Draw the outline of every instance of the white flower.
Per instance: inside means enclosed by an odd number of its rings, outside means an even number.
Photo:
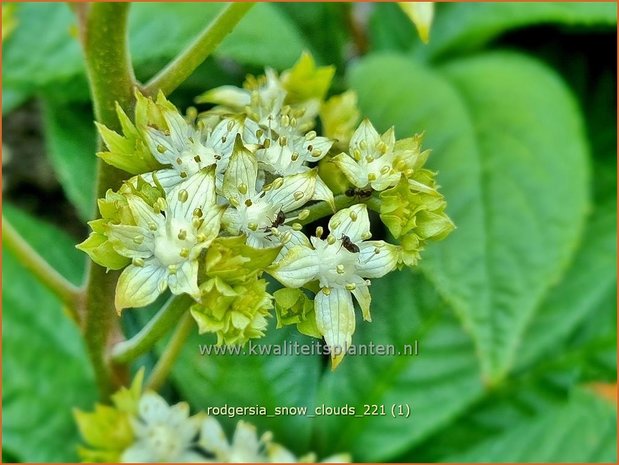
[[[300,461],[296,456],[284,447],[272,441],[272,434],[267,432],[259,438],[256,429],[253,425],[242,421],[238,422],[232,441],[228,442],[222,428],[215,418],[207,417],[202,423],[199,445],[206,452],[213,457],[212,462],[235,463],[296,463]],[[349,457],[345,454],[339,454],[331,457],[332,458],[345,460]],[[313,458],[312,454],[303,458]]]
[[[135,194],[125,196],[136,225],[109,225],[108,237],[117,253],[132,259],[132,263],[121,273],[116,290],[116,307],[118,311],[127,307],[140,307],[149,304],[169,286],[173,294],[187,293],[199,301],[200,293],[197,283],[198,271],[198,255],[218,236],[222,209],[216,205],[215,185],[213,167],[203,170],[172,189],[167,195],[167,200],[160,198],[153,208]]]
[[[160,396],[153,392],[147,392],[141,397],[138,407],[138,416],[132,420],[132,425],[135,436],[135,442],[122,453],[121,461],[126,463],[177,462],[204,462],[204,457],[195,451],[197,445],[196,440],[199,434],[202,415],[189,416],[189,406],[183,402],[170,407]]]
[[[298,217],[287,217],[288,213],[300,208],[309,201],[316,198],[316,182],[318,178],[316,170],[309,170],[303,173],[276,179],[270,184],[258,191],[258,166],[256,157],[239,144],[231,158],[228,169],[224,176],[223,193],[226,199],[230,202],[230,206],[225,212],[222,219],[223,226],[230,234],[246,234],[247,244],[256,248],[274,247],[286,243],[287,247],[298,244],[310,245],[307,238],[298,228],[288,225]]]
[[[359,188],[370,187],[376,191],[380,191],[397,184],[400,178],[400,173],[394,169],[394,157],[395,136],[393,128],[390,129],[381,136],[366,118],[360,125],[352,136],[350,143],[350,154],[342,153],[333,158],[333,162],[337,164],[344,174],[353,185]]]
[[[398,262],[399,248],[383,241],[367,241],[371,236],[367,208],[363,203],[338,211],[329,221],[330,233],[324,241],[319,237],[311,237],[311,247],[305,246],[293,247],[289,252],[274,268],[271,274],[287,287],[297,288],[317,279],[321,288],[314,300],[317,326],[330,349],[334,367],[339,364],[351,342],[355,327],[355,318],[352,298],[353,294],[359,303],[365,320],[371,320],[370,313],[371,296],[368,287],[371,283],[367,278],[379,278],[393,270]]]
[[[165,132],[154,128],[147,128],[146,139],[150,150],[154,157],[161,163],[172,167],[156,171],[154,175],[165,189],[169,189],[208,166],[216,165],[217,188],[221,186],[221,181],[234,147],[235,138],[240,134],[246,144],[257,144],[259,140],[256,135],[260,127],[256,123],[245,117],[224,118],[212,129],[201,127],[197,128],[192,124],[188,123],[178,112],[171,110],[164,110],[163,114],[168,126],[169,130]]]

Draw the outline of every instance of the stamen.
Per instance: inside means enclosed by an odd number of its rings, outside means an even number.
[[[360,149],[362,150],[366,150],[367,148],[367,142],[364,140],[362,140],[359,144]]]
[[[252,203],[251,199],[246,199],[244,203],[245,203],[245,206],[250,207],[253,205],[253,201]]]
[[[149,230],[154,231],[158,230],[157,229],[157,227],[156,223],[153,222],[149,222],[148,225]]]
[[[312,157],[318,158],[319,157],[322,155],[322,151],[318,149],[316,149],[311,152]]]
[[[271,148],[270,147],[271,143],[271,139],[265,139],[264,143],[263,144],[265,149]]]
[[[194,157],[194,161],[197,163],[201,163],[201,157],[198,155],[197,155]]]
[[[228,120],[227,126],[227,130],[230,131],[233,129],[234,125],[234,121],[230,120],[229,122]]]
[[[182,171],[183,172],[180,172],[179,176],[184,179],[188,177],[188,174],[186,172]]]
[[[352,211],[350,211],[349,215],[350,217],[353,222],[357,220],[358,216],[356,212]]]
[[[300,200],[304,197],[304,193],[301,191],[295,191],[293,195],[295,200]]]
[[[164,146],[159,144],[158,146],[157,144],[157,148],[156,146],[158,152],[162,154],[165,153],[166,149]]]
[[[179,166],[180,165],[182,164],[182,160],[179,156],[176,160],[176,162]]]
[[[299,223],[293,223],[292,226],[293,230],[297,231],[301,231],[302,229],[302,225]]]
[[[377,178],[376,174],[374,173],[369,173],[367,177],[370,182],[375,181]]]
[[[336,238],[331,234],[330,233],[327,237],[327,242],[329,245],[333,245],[336,241]]]
[[[316,138],[317,134],[316,131],[312,131],[314,130],[310,131],[305,135],[305,139],[308,141],[310,141]]]
[[[318,239],[319,237],[320,239],[324,232],[324,231],[322,226],[319,226],[316,228],[315,235]]]
[[[231,197],[229,200],[230,203],[233,207],[238,208],[240,204],[237,198]]]
[[[339,263],[336,267],[336,272],[339,274],[344,274],[345,272],[345,270],[344,265],[340,264]]]
[[[192,221],[192,225],[195,230],[199,230],[202,225],[204,221],[204,219],[202,218],[194,217]]]
[[[348,291],[352,291],[356,289],[356,284],[354,283],[349,283],[345,285],[345,287]]]
[[[310,213],[310,211],[309,209],[305,209],[301,211],[298,216],[298,219],[302,221],[309,217]]]
[[[193,216],[197,217],[201,217],[203,216],[203,212],[201,208],[198,207],[193,210]]]
[[[329,294],[330,296],[331,290],[331,289],[327,287],[325,287],[321,289],[324,295],[328,296]]]
[[[299,153],[297,152],[293,152],[291,156],[291,160],[293,161],[297,161],[299,157]]]
[[[354,149],[352,152],[353,157],[356,161],[360,161],[361,157],[361,151],[360,153],[359,149]]]
[[[188,258],[189,254],[189,249],[185,248],[181,248],[179,255],[183,258]]]
[[[164,293],[167,287],[167,282],[164,280],[163,280],[158,283],[158,287],[159,293]]]
[[[178,266],[174,264],[167,266],[168,273],[172,275],[176,274],[178,270]]]
[[[181,228],[177,236],[179,240],[185,240],[187,236],[187,231]]]
[[[183,189],[181,189],[178,193],[178,200],[182,203],[186,202],[188,199],[189,195],[187,190]]]
[[[368,232],[364,232],[361,237],[363,241],[364,240],[367,240],[371,238],[372,236],[371,232],[367,231]]]
[[[199,244],[200,243],[206,242],[207,238],[205,234],[203,233],[201,233],[196,236],[196,239]]]
[[[143,267],[145,263],[143,258],[136,257],[132,259],[132,264],[137,267]]]
[[[248,186],[244,183],[242,183],[238,185],[238,191],[242,194],[244,195],[247,194],[248,190]]]
[[[251,231],[256,231],[258,228],[258,224],[253,222],[248,224],[248,229],[253,230]]]
[[[143,243],[144,241],[144,236],[142,235],[137,235],[133,237],[133,242],[137,245],[139,245]]]
[[[386,175],[389,173],[390,169],[391,168],[387,165],[385,165],[381,168],[380,172],[381,174]]]

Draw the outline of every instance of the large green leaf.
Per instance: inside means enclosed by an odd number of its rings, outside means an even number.
[[[71,410],[75,407],[90,408],[96,397],[96,389],[89,363],[78,330],[64,313],[61,305],[51,293],[45,289],[20,265],[9,251],[3,250],[3,274],[5,278],[3,289],[3,391],[3,444],[20,460],[30,462],[71,461],[76,459],[75,449],[78,437]],[[77,284],[81,278],[84,260],[73,247],[74,241],[57,229],[29,217],[4,203],[4,212],[26,239],[54,266],[69,279]]]
[[[499,381],[511,367],[525,327],[548,288],[560,278],[574,250],[582,228],[587,204],[587,154],[579,113],[571,97],[559,79],[549,70],[535,61],[518,55],[498,53],[459,61],[435,73],[399,56],[375,56],[367,58],[352,73],[351,85],[358,90],[361,107],[383,129],[394,124],[401,138],[415,131],[426,130],[425,146],[434,150],[430,164],[440,171],[439,180],[448,202],[448,211],[458,228],[444,243],[428,246],[421,267],[456,311],[475,340],[485,378],[491,383]],[[389,86],[384,85],[385,75],[390,77]]]
[[[616,200],[612,199],[596,209],[583,238],[583,244],[568,272],[560,284],[553,289],[545,300],[525,333],[519,360],[521,366],[539,357],[544,357],[549,349],[555,346],[556,342],[567,335],[585,318],[597,319],[607,310],[614,312],[617,306],[606,297],[616,291],[617,278],[616,273],[617,262],[616,257]]]
[[[418,344],[418,355],[404,355],[384,356],[376,355],[348,356],[338,369],[324,376],[317,403],[332,407],[352,406],[356,408],[356,414],[363,415],[366,405],[384,406],[386,415],[360,417],[341,415],[316,418],[317,445],[326,453],[350,451],[356,461],[381,461],[390,459],[417,443],[449,422],[482,394],[481,380],[472,344],[453,316],[451,311],[422,276],[404,270],[372,283],[372,323],[359,323],[352,342],[357,345],[372,343],[387,348],[392,346],[395,354],[406,350],[406,345]],[[392,418],[392,405],[408,405],[411,410],[409,418]]]
[[[272,430],[277,441],[302,454],[308,451],[312,422],[307,416],[272,416],[276,407],[313,407],[321,362],[319,356],[271,355],[201,355],[199,345],[214,345],[213,335],[199,336],[195,333],[186,346],[174,368],[173,377],[176,386],[182,394],[196,409],[227,406],[234,407],[266,407],[270,416],[256,414],[231,418],[218,418],[231,429],[240,418],[257,426],[261,431]],[[290,328],[276,330],[272,320],[266,336],[255,343],[272,349],[278,346],[283,349],[286,343],[310,344],[313,340],[299,334]]]
[[[446,457],[445,461],[453,463],[479,462],[546,463],[569,462],[594,463],[599,462],[616,463],[616,406],[588,392],[576,391],[567,405],[555,407],[544,412],[532,420],[515,425],[503,434],[489,439],[471,450]]]
[[[29,92],[40,89],[60,94],[67,99],[84,99],[87,95],[81,51],[75,36],[74,16],[66,5],[53,3],[25,3],[19,5],[16,14],[19,25],[9,41],[3,47],[3,84],[5,88]],[[145,67],[152,68],[152,62],[163,64],[182,50],[215,16],[222,7],[222,3],[147,3],[133,4],[129,23],[131,52],[134,65],[141,76],[140,69]],[[302,38],[288,19],[274,5],[258,4],[246,16],[215,52],[218,58],[231,58],[243,64],[281,68],[291,65],[298,57],[305,46]]]
[[[46,100],[44,108],[45,134],[48,155],[55,169],[61,184],[68,198],[76,207],[81,218],[87,220],[92,218],[95,203],[96,149],[96,133],[92,114],[89,108],[81,108],[75,104],[70,105],[56,103],[51,100]]]
[[[446,55],[476,50],[507,31],[532,25],[547,24],[559,24],[569,26],[590,26],[605,27],[609,30],[615,29],[617,22],[617,4],[602,2],[550,2],[528,3],[506,2],[489,2],[487,3],[473,3],[451,4],[439,10],[432,28],[430,44],[426,47],[418,46],[423,53],[427,53],[434,58]]]

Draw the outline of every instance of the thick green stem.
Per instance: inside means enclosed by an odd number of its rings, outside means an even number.
[[[170,330],[186,312],[194,301],[190,296],[185,295],[171,297],[168,301],[161,309],[135,336],[128,340],[115,345],[111,354],[111,358],[114,363],[128,363],[136,359],[147,352]]]
[[[146,389],[158,390],[166,380],[192,329],[194,324],[191,315],[187,312],[182,318],[177,327],[163,353],[154,368],[146,384]]]
[[[67,280],[44,259],[24,240],[16,229],[11,225],[10,221],[3,216],[2,219],[2,232],[3,242],[19,262],[35,276],[38,280],[61,300],[68,308],[74,320],[79,324],[79,319],[77,309],[81,299],[81,294],[79,289]]]
[[[254,4],[248,2],[227,4],[219,14],[200,34],[188,47],[147,83],[144,90],[147,95],[154,95],[161,90],[166,96],[173,91],[192,74],[195,70],[215,49]]]
[[[127,21],[129,4],[119,3],[92,3],[89,8],[85,20],[81,25],[81,31],[87,72],[93,100],[96,120],[112,129],[119,129],[115,108],[116,101],[126,111],[130,111],[134,105],[134,92],[135,82],[127,45]],[[111,332],[117,324],[117,317],[114,310],[114,298],[117,273],[106,273],[106,269],[90,261],[86,281],[85,317],[84,336],[102,398],[106,398],[114,386],[111,371],[105,360],[105,354]],[[97,180],[97,196],[102,197],[108,188],[116,188],[127,175],[99,160]]]

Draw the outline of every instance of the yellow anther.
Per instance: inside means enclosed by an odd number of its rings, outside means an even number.
[[[331,234],[327,236],[327,242],[329,245],[333,245],[336,241],[336,238],[332,235]]]
[[[201,208],[198,207],[193,210],[193,214],[191,214],[195,217],[201,217],[203,216],[203,212]]]
[[[356,289],[356,284],[354,283],[349,283],[345,285],[345,287],[348,291],[352,291]]]
[[[188,199],[189,195],[187,190],[183,189],[181,189],[178,193],[178,200],[182,203],[186,202]]]
[[[350,217],[353,222],[357,220],[358,216],[356,212],[352,211],[350,211],[349,215]]]
[[[132,264],[137,267],[143,267],[145,263],[143,258],[140,258],[136,257],[132,259]]]
[[[248,190],[248,186],[244,183],[242,183],[238,185],[238,191],[242,194],[244,195],[247,194]]]
[[[322,226],[319,226],[316,228],[315,235],[318,239],[319,237],[320,239],[324,232],[324,231]]]
[[[301,231],[302,229],[302,225],[299,223],[293,223],[292,226],[293,230],[297,231]]]
[[[328,296],[329,294],[330,296],[331,290],[331,289],[327,287],[325,287],[321,289],[324,295]]]
[[[308,141],[310,141],[316,138],[317,134],[316,131],[312,131],[314,130],[310,131],[305,135],[305,139]]]
[[[368,177],[368,181],[370,181],[371,182],[376,180],[377,178],[376,174],[374,173],[369,173],[367,177]]]
[[[301,211],[298,216],[298,219],[302,221],[309,217],[310,213],[309,209],[305,209]]]
[[[179,230],[179,231],[177,236],[179,240],[185,240],[187,236],[187,231],[183,229]]]
[[[244,203],[246,207],[251,207],[253,204],[254,203],[250,200],[252,199],[246,199]]]
[[[164,152],[165,154],[166,148],[164,146],[159,144],[158,146],[157,144],[157,148],[156,146],[158,152],[163,154]]]
[[[336,267],[336,272],[339,274],[344,274],[345,272],[345,270],[344,265],[340,264],[339,263]]]
[[[295,191],[293,195],[295,200],[300,200],[304,197],[304,193],[301,191]]]
[[[177,273],[178,269],[178,266],[174,264],[167,266],[168,273],[172,275]]]
[[[179,255],[183,258],[188,258],[189,254],[189,249],[185,248],[181,248]]]
[[[250,229],[252,231],[256,231],[258,228],[258,224],[253,222],[248,224],[248,229]]]

